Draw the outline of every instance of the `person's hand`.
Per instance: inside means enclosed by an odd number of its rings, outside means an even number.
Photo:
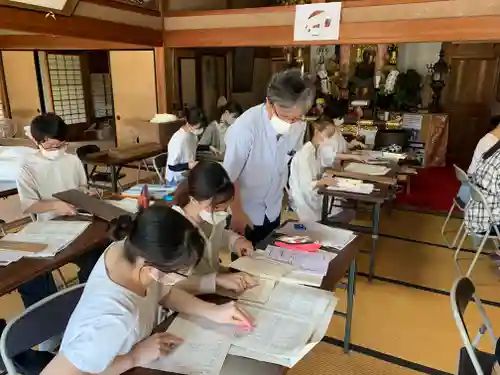
[[[213,146],[209,146],[209,147],[212,152],[213,153],[218,156],[223,154],[222,153],[220,150]]]
[[[368,146],[363,143],[355,139],[351,141],[351,145],[355,147],[360,147],[358,148],[366,149],[367,147]]]
[[[217,274],[216,279],[216,285],[224,289],[238,293],[241,293],[246,290],[254,287],[258,285],[258,281],[249,275],[243,272],[236,273],[221,273]]]
[[[145,365],[159,358],[159,357],[167,355],[183,342],[183,339],[177,337],[166,332],[158,333],[152,335],[140,342],[133,347],[131,353],[134,367]]]
[[[55,212],[60,215],[63,216],[73,216],[77,214],[77,211],[75,207],[62,201],[55,201],[54,204]]]
[[[188,164],[189,169],[193,169],[198,163],[198,161],[190,161]]]
[[[251,228],[253,228],[253,226],[249,218],[242,210],[238,212],[237,213],[234,209],[231,216],[231,228],[237,233],[241,235],[245,235],[245,230],[247,226]]]
[[[206,318],[220,324],[227,324],[236,326],[245,330],[251,331],[253,328],[253,318],[246,312],[242,309],[236,306],[235,301],[230,302],[222,305],[214,305],[208,310],[206,314]]]
[[[243,237],[239,237],[235,242],[233,246],[235,253],[239,256],[237,257],[246,256],[250,256],[253,254],[254,250],[252,243],[245,238]]]
[[[366,156],[362,155],[351,154],[350,157],[350,159],[361,163],[367,163],[367,159]]]

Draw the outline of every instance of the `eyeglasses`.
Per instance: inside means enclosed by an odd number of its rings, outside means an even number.
[[[62,141],[64,142],[54,143],[51,144],[46,141],[42,143],[39,143],[39,146],[43,148],[44,150],[48,151],[57,150],[66,147],[68,144],[68,142]]]
[[[284,113],[278,113],[276,106],[273,102],[271,105],[271,107],[276,116],[282,120],[287,122],[290,123],[294,123],[299,121],[303,121],[305,119],[305,115],[293,116],[289,116]]]

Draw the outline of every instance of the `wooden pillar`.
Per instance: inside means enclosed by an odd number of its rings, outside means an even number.
[[[377,51],[375,59],[375,70],[377,71],[381,71],[385,64],[385,57],[387,53],[388,44],[378,44],[377,47]]]
[[[342,87],[340,88],[346,88],[347,86],[349,76],[350,72],[351,49],[351,45],[347,44],[345,44],[340,46],[340,70],[343,77],[345,77],[341,83]]]
[[[156,86],[157,106],[157,113],[167,113],[167,84],[166,75],[165,52],[165,47],[154,47],[155,67]]]

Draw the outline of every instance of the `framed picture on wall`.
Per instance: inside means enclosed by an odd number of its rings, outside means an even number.
[[[255,49],[252,47],[246,47],[242,48],[236,48],[234,49],[232,69],[233,77],[233,83],[232,92],[237,93],[243,93],[252,91],[253,81],[254,65]]]

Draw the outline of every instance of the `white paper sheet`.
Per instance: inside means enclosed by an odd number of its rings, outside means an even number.
[[[346,171],[354,173],[364,174],[378,176],[382,176],[387,174],[390,170],[391,169],[383,166],[364,164],[360,163],[356,163],[352,162],[354,163],[350,163],[343,169]]]
[[[46,244],[47,248],[40,252],[34,253],[23,251],[17,251],[9,249],[2,249],[0,244],[0,262],[4,256],[6,258],[27,257],[48,257],[53,256],[63,249],[76,239],[90,224],[90,222],[80,221],[48,221],[46,222],[34,222],[27,225],[17,233],[8,233],[3,239],[7,241],[16,241],[21,242]]]
[[[268,259],[259,258],[251,257],[240,257],[235,261],[230,264],[229,267],[240,271],[245,272],[251,275],[258,276],[262,278],[268,278],[274,280],[278,280],[285,275],[286,275],[296,268],[290,265],[272,261]]]
[[[117,200],[105,200],[106,203],[111,204],[124,210],[130,213],[136,213],[138,210],[138,203],[137,199],[129,198],[123,198],[125,199]]]
[[[205,329],[194,323],[181,317],[176,317],[166,331],[185,340],[171,354],[161,358],[143,367],[168,372],[191,375],[218,375],[220,372],[231,345],[231,337],[218,333],[214,331]]]
[[[303,252],[290,250],[271,245],[266,248],[265,254],[272,260],[291,265],[303,271],[321,275],[325,275],[328,269],[329,263],[336,255],[336,254],[323,251],[313,252]]]
[[[370,194],[373,192],[374,188],[374,184],[368,183],[362,183],[361,185],[357,186],[347,187],[349,186],[328,186],[327,188],[328,190],[337,191],[342,191],[360,194]]]
[[[306,230],[298,230],[294,228],[295,222],[289,222],[278,230],[281,233],[288,235],[294,235],[299,234],[308,236],[312,239],[320,242],[323,246],[330,247],[340,250],[344,249],[350,242],[356,238],[354,232],[347,230],[328,226],[315,222],[304,223]]]
[[[334,40],[338,40],[339,36],[340,19],[341,11],[341,5],[340,1],[335,3],[328,3],[297,5],[295,9],[294,36],[294,41]]]
[[[255,302],[253,303],[263,304],[267,302],[275,286],[276,281],[271,279],[260,278],[258,280],[259,284],[252,288],[247,290],[241,294],[236,293],[228,291],[217,291],[217,294],[225,296],[236,299],[240,301]]]

